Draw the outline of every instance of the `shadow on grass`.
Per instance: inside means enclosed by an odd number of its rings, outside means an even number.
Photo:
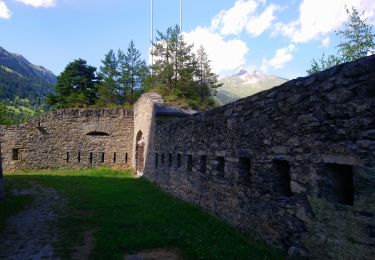
[[[192,205],[176,199],[161,191],[154,185],[144,179],[135,179],[128,173],[100,169],[98,170],[70,171],[57,171],[35,172],[27,174],[5,176],[6,189],[21,188],[26,188],[34,182],[55,188],[68,198],[68,204],[62,217],[60,223],[61,242],[58,249],[62,256],[69,258],[74,247],[82,240],[82,235],[85,230],[96,228],[96,245],[90,258],[101,259],[122,259],[125,253],[133,253],[144,249],[163,248],[177,249],[182,256],[189,259],[281,259],[286,256],[281,252],[273,250],[256,241],[250,239],[245,235]]]
[[[5,228],[6,222],[11,216],[15,215],[21,211],[32,203],[33,199],[31,195],[24,195],[20,196],[6,195],[3,200],[0,200],[0,233],[3,232],[4,228]]]

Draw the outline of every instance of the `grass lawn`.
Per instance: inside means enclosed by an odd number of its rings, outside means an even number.
[[[96,259],[123,259],[125,254],[132,253],[147,249],[162,248],[177,250],[180,255],[187,259],[282,259],[286,256],[281,252],[273,250],[256,241],[250,239],[245,235],[196,207],[168,195],[146,180],[133,178],[130,172],[118,171],[103,169],[88,169],[90,170],[46,171],[5,175],[5,181],[6,190],[23,188],[27,188],[34,183],[54,188],[60,191],[63,196],[68,198],[67,207],[62,215],[59,225],[61,241],[57,249],[63,258],[70,258],[75,246],[83,241],[83,232],[94,228],[96,244],[89,258]],[[0,215],[0,224],[4,217],[9,213]],[[5,210],[14,211],[11,206]]]

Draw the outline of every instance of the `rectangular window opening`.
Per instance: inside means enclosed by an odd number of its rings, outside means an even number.
[[[275,183],[275,190],[279,192],[284,196],[288,197],[292,197],[293,195],[290,188],[290,184],[291,180],[290,175],[290,164],[288,161],[282,160],[275,160],[274,162],[274,166],[276,171],[276,175],[277,183]]]
[[[353,206],[354,202],[354,193],[353,172],[353,168],[351,165],[335,164],[328,164],[328,169],[330,173],[332,180],[331,179],[332,186],[332,190],[334,198],[336,203]]]
[[[105,154],[103,151],[101,154],[101,163],[104,163],[105,161]]]
[[[200,160],[200,172],[204,174],[206,173],[207,169],[207,156],[205,155],[201,155]]]
[[[13,150],[12,148],[12,160],[19,160],[19,149],[18,148],[14,148]]]
[[[225,158],[222,156],[217,156],[216,159],[216,168],[217,176],[222,177],[224,177],[225,173]]]
[[[155,169],[159,168],[158,167],[158,160],[159,162],[158,157],[158,153],[155,153]]]
[[[89,157],[90,164],[94,163],[93,162],[93,154],[91,151]]]
[[[177,154],[177,168],[180,168],[182,163],[181,162],[181,154]]]
[[[250,158],[248,157],[240,157],[239,160],[239,174],[241,181],[245,184],[250,184],[251,182],[251,174],[250,170],[251,170]]]
[[[192,172],[193,164],[193,157],[192,155],[188,155],[187,160],[187,172],[191,173]]]
[[[70,158],[70,154],[68,151],[66,154],[66,163],[69,163]]]
[[[128,153],[126,153],[125,158],[125,163],[128,163]]]
[[[79,164],[81,161],[81,152],[78,152],[77,160]]]
[[[113,163],[116,163],[116,158],[117,154],[115,152],[113,158]]]
[[[169,153],[168,160],[168,166],[171,167],[172,167],[173,161],[172,155],[173,154]]]

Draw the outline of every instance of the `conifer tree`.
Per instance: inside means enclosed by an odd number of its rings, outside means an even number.
[[[311,63],[311,68],[307,71],[309,75],[313,74],[320,71],[324,70],[341,63],[353,61],[360,58],[364,57],[369,54],[374,53],[375,49],[375,36],[372,32],[372,26],[366,23],[367,19],[362,19],[361,17],[365,13],[360,14],[353,6],[351,11],[346,6],[346,12],[348,16],[348,21],[345,25],[344,29],[337,32],[336,35],[340,37],[343,41],[337,46],[338,50],[337,55],[329,55],[326,57],[324,53],[321,58],[317,60],[313,59]]]
[[[176,49],[175,45],[177,44],[177,34],[172,27],[167,29],[165,34],[159,31],[157,32],[158,36],[156,38],[156,42],[152,44],[154,45],[154,49],[151,54],[156,58],[152,67],[153,75],[155,84],[163,85],[168,88],[173,88],[173,78],[175,74],[174,70],[175,64],[172,59],[172,55],[173,56]]]
[[[154,45],[154,49],[152,53],[154,57],[154,64],[152,67],[153,73],[152,77],[154,86],[159,89],[166,95],[174,99],[181,99],[186,100],[190,107],[198,108],[202,105],[206,107],[212,104],[212,89],[216,87],[217,77],[212,71],[210,67],[210,62],[203,48],[200,48],[196,55],[193,51],[193,45],[187,44],[178,26],[168,28],[165,34],[158,31],[158,36]]]
[[[68,64],[62,73],[57,77],[56,90],[57,94],[53,94],[48,96],[48,102],[49,104],[58,108],[79,107],[85,107],[94,105],[97,100],[98,96],[98,88],[99,78],[96,74],[96,68],[88,65],[86,61],[82,59],[78,59]]]
[[[372,31],[372,27],[370,24],[366,24],[367,19],[362,19],[364,13],[363,11],[361,15],[353,6],[351,11],[346,7],[346,12],[348,16],[349,20],[345,26],[344,30],[337,32],[337,35],[345,40],[337,46],[339,54],[342,58],[341,57],[341,62],[350,62],[365,56],[375,51],[375,36]]]
[[[118,59],[114,51],[112,49],[106,54],[103,61],[102,59],[102,64],[103,64],[100,68],[99,75],[101,79],[101,83],[99,85],[99,98],[98,102],[100,106],[106,106],[118,103],[119,87],[120,89],[119,82],[119,72],[118,67],[119,69]]]
[[[168,88],[176,90],[185,88],[194,85],[195,56],[192,50],[193,45],[190,45],[186,43],[182,34],[181,34],[179,26],[177,26],[168,28],[165,34],[159,31],[158,32],[158,36],[154,45],[154,50],[153,54],[155,58],[155,62],[153,68],[153,74],[156,84],[162,85]]]
[[[125,101],[127,101],[131,104],[133,104],[138,96],[142,92],[142,88],[145,80],[149,74],[149,70],[146,64],[145,60],[142,60],[140,51],[136,49],[135,45],[133,41],[131,41],[128,48],[126,53],[119,51],[118,57],[120,72],[119,70],[120,77],[120,81],[123,87],[123,92],[125,97]]]
[[[212,93],[214,89],[221,86],[220,84],[217,84],[218,79],[218,75],[212,72],[211,66],[210,65],[210,61],[202,45],[201,45],[197,52],[197,67],[196,71],[197,83],[199,87],[199,93],[202,100],[204,99]]]

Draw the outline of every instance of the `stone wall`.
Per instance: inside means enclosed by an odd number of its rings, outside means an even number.
[[[4,195],[4,190],[3,175],[2,160],[2,155],[1,146],[1,142],[0,144],[0,200],[3,199]]]
[[[2,145],[3,167],[5,172],[11,172],[23,170],[38,169],[77,168],[84,168],[105,165],[120,167],[131,167],[133,140],[133,112],[129,110],[117,109],[112,110],[102,109],[97,110],[87,109],[67,109],[49,113],[33,119],[23,125],[15,126],[0,126],[0,141]]]
[[[142,95],[135,105],[134,108],[134,130],[132,156],[133,159],[132,164],[138,175],[143,175],[143,166],[141,169],[137,169],[136,157],[137,157],[137,143],[144,146],[143,155],[138,155],[143,157],[144,163],[145,165],[147,159],[150,152],[150,146],[152,146],[153,136],[155,124],[154,118],[155,112],[155,104],[163,102],[161,96],[155,93],[149,93]]]
[[[375,56],[370,56],[352,63],[344,64],[306,78],[298,78],[272,89],[207,112],[196,114],[187,118],[157,123],[153,142],[145,168],[145,177],[153,181],[163,189],[182,199],[192,202],[271,245],[287,250],[290,255],[308,255],[316,259],[373,259],[375,250],[375,63]]]

